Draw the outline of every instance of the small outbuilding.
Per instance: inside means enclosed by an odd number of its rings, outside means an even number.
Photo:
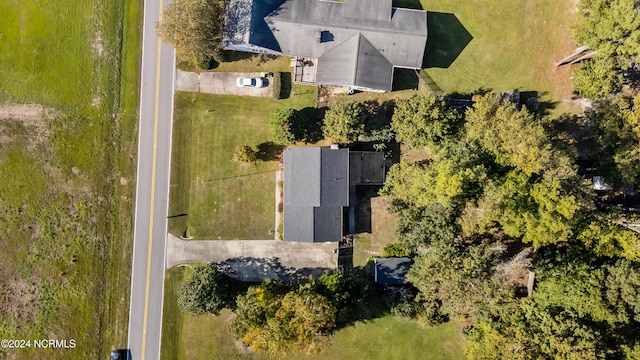
[[[374,258],[374,282],[381,285],[407,285],[411,284],[406,280],[406,275],[411,267],[412,263],[411,259],[406,257],[392,257],[388,258]]]

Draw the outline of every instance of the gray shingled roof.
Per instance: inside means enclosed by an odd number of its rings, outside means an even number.
[[[406,275],[411,266],[411,258],[401,257],[403,258],[375,258],[375,282],[379,284],[396,285],[402,285],[410,283],[406,279]]]
[[[427,39],[427,18],[426,11],[397,8],[392,9],[388,1],[354,0],[346,0],[339,2],[312,0],[287,0],[264,19],[277,39],[282,54],[318,58],[338,45],[360,33],[395,67],[421,68],[424,51]],[[323,29],[329,41],[316,42],[317,33]]]
[[[340,240],[342,236],[342,208],[348,205],[348,183],[349,149],[332,150],[328,147],[314,147],[312,148],[296,148],[285,150],[284,155],[284,203],[283,236],[285,241],[319,242]]]
[[[370,88],[390,91],[391,89],[393,74],[393,65],[361,34],[359,33],[346,41],[330,50],[319,58],[316,76],[316,82],[321,85],[337,85]]]

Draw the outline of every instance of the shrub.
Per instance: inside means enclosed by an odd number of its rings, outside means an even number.
[[[404,247],[401,243],[392,243],[385,245],[383,249],[383,256],[388,257],[402,257],[406,256],[406,251]]]
[[[226,62],[226,55],[222,48],[217,47],[219,48],[215,48],[212,55],[212,59],[218,63],[221,63]]]
[[[238,162],[242,164],[251,164],[257,162],[257,156],[255,150],[246,144],[242,144],[235,147],[233,161]]]
[[[300,132],[296,128],[300,123],[298,111],[289,107],[284,109],[279,109],[271,116],[270,125],[271,133],[275,143],[285,145],[293,145],[297,139],[296,132]]]
[[[282,73],[280,72],[275,72],[273,78],[272,91],[272,95],[274,99],[281,99],[282,93]]]

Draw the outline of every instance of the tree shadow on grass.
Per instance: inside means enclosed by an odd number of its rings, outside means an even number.
[[[285,146],[271,141],[267,141],[257,145],[257,149],[256,154],[258,160],[265,161],[271,161],[278,160],[282,154],[283,150],[284,150]]]
[[[306,143],[315,143],[323,139],[323,134],[322,130],[323,118],[318,118],[316,115],[316,108],[306,107],[306,108],[299,110],[300,118],[299,116],[301,122],[299,128],[298,134],[295,135],[297,139]]]
[[[220,270],[232,278],[245,282],[258,283],[263,281],[267,278],[276,279],[288,283],[298,283],[304,281],[310,277],[317,279],[323,274],[332,271],[332,269],[326,268],[295,268],[284,266],[277,257],[273,258],[243,257],[235,257],[226,260],[217,264]]]
[[[471,41],[473,37],[455,15],[450,13],[427,12],[428,38],[423,59],[423,68],[448,68],[454,62],[464,49]]]

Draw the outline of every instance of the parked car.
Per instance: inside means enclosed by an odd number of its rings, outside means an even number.
[[[240,87],[254,87],[259,88],[264,86],[264,81],[260,78],[250,78],[238,77],[237,80],[237,86]]]

